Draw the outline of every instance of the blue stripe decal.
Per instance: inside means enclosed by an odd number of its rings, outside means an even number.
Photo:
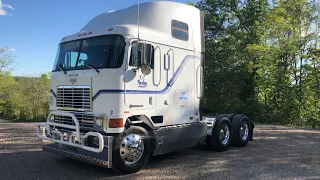
[[[200,59],[200,57],[195,56],[187,55],[182,61],[181,63],[166,86],[161,90],[131,90],[113,89],[102,89],[97,92],[93,97],[93,101],[101,94],[123,93],[130,94],[162,94],[167,92],[167,91],[174,82],[178,77],[188,60],[193,59]]]

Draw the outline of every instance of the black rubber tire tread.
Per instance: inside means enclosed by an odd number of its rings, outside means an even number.
[[[153,138],[150,138],[151,133],[144,129],[145,128],[134,126],[130,126],[129,128],[124,130],[120,135],[114,137],[112,155],[112,169],[118,173],[121,174],[128,174],[137,172],[143,168],[148,162],[154,150],[151,142]],[[148,138],[143,139],[144,143],[144,153],[139,161],[133,164],[127,165],[122,159],[120,155],[120,146],[123,138],[130,134],[130,133],[134,133],[148,137]]]
[[[247,145],[252,133],[251,128],[252,130],[251,123],[248,117],[243,114],[236,114],[234,117],[232,122],[233,136],[231,143],[231,145],[239,147],[243,147]],[[248,136],[246,140],[242,140],[241,136],[240,135],[240,126],[242,122],[243,121],[247,121],[248,127]]]
[[[212,130],[212,132],[211,136],[209,135],[207,139],[207,146],[210,147],[208,148],[217,152],[222,152],[228,150],[231,142],[232,134],[232,126],[230,121],[229,118],[224,115],[218,115],[216,118],[216,122]],[[229,127],[230,133],[229,142],[225,145],[221,143],[219,136],[220,128],[223,123],[227,123]]]
[[[229,117],[227,118],[231,121],[229,122],[232,122],[235,115],[236,114],[224,114],[224,116]]]

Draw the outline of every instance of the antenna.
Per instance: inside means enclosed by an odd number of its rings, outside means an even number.
[[[140,21],[140,15],[139,17],[140,11],[140,0],[138,0],[138,39],[140,39],[139,34],[139,29],[140,23],[139,25]]]

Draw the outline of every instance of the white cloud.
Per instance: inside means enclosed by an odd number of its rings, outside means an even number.
[[[7,14],[7,12],[2,9],[1,8],[0,6],[0,16],[8,15]]]
[[[0,0],[0,16],[10,15],[9,13],[8,15],[7,9],[14,10],[15,8],[8,4],[2,4],[2,0]]]
[[[14,10],[16,8],[14,8],[10,5],[5,5],[4,7],[8,8],[9,9]]]

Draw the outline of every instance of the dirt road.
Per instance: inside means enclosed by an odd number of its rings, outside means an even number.
[[[129,179],[211,179],[316,179],[320,179],[320,130],[309,130],[286,127],[274,126],[257,126],[254,133],[254,141],[244,148],[234,148],[222,153],[211,152],[202,148],[194,148],[159,156],[153,157],[145,168],[137,173],[123,176],[119,176],[112,171],[77,161],[64,158],[41,151],[41,142],[35,135],[35,126],[33,123],[27,124],[17,124],[0,123],[0,180],[30,179],[34,180],[37,179],[41,180],[50,179],[54,180],[61,179],[76,180]]]

